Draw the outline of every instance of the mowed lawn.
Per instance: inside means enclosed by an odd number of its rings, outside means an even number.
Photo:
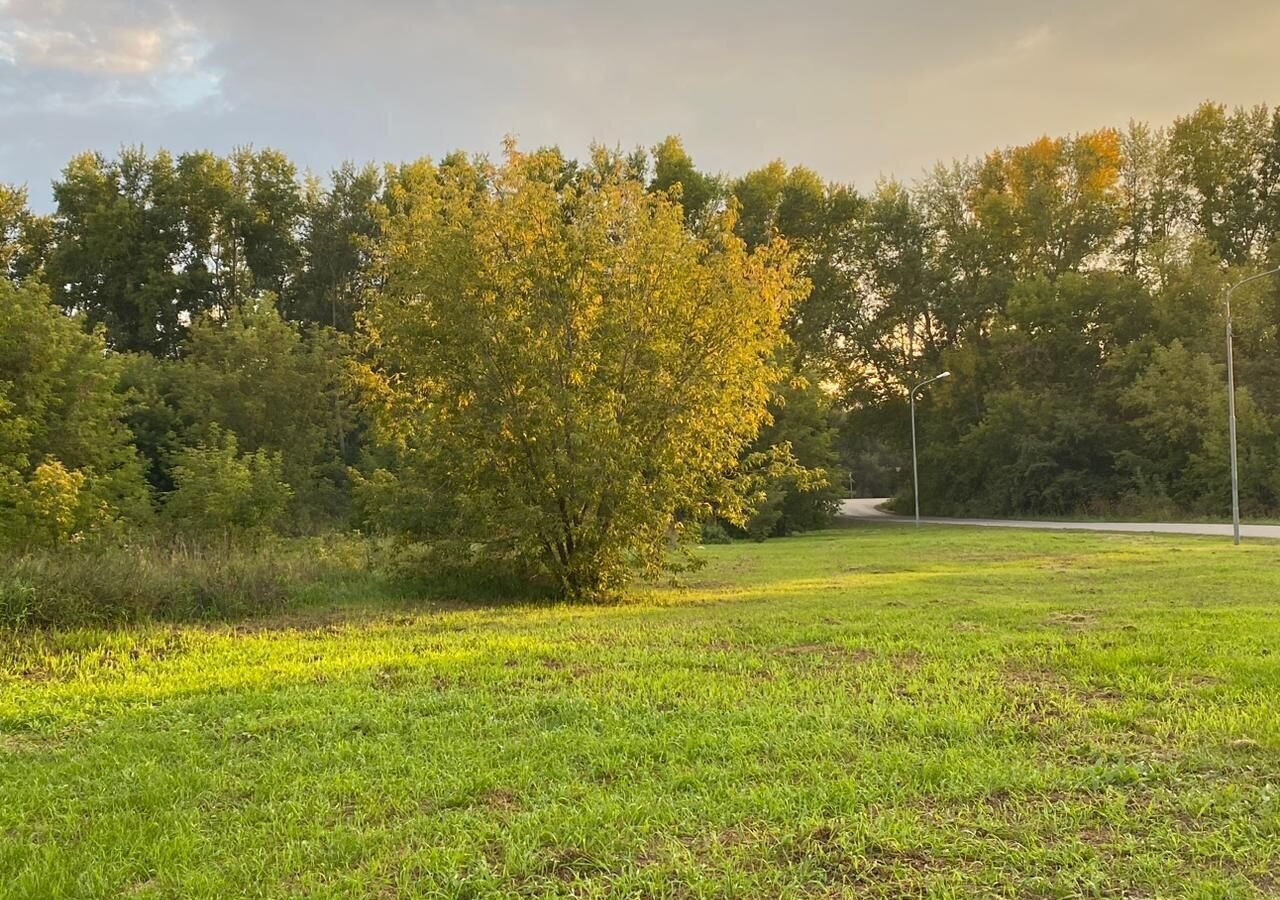
[[[869,525],[797,538],[703,548],[708,565],[677,587],[645,587],[623,606],[446,606],[384,601],[229,626],[173,626],[0,638],[0,895],[8,897],[357,897],[594,896],[644,897],[1021,896],[1274,896],[1280,893],[1280,542],[1233,547],[1224,540]]]

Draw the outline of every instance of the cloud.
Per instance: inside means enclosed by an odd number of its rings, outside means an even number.
[[[1018,37],[1014,44],[1015,49],[1020,53],[1028,53],[1046,45],[1052,37],[1052,29],[1047,25],[1041,25],[1024,33]]]
[[[122,143],[224,152],[240,144],[273,145],[320,173],[343,160],[395,161],[457,149],[495,152],[508,132],[527,145],[554,143],[581,154],[592,140],[629,149],[679,132],[700,167],[737,174],[777,157],[868,188],[880,173],[913,178],[934,162],[1059,133],[1123,124],[1131,117],[1164,123],[1209,97],[1229,103],[1280,102],[1280,68],[1272,65],[1280,18],[1275,0],[1238,0],[1231,16],[1200,0],[981,0],[944,4],[931,0],[699,0],[647,0],[367,0],[358,6],[341,0],[0,0],[0,181],[28,181],[37,203],[47,181],[72,154],[87,149],[113,153]]]
[[[5,0],[0,3],[0,65],[7,63],[13,80],[22,84],[21,96],[73,112],[82,105],[151,102],[178,105],[216,90],[218,75],[203,66],[209,46],[192,22],[166,2],[121,2],[117,0]]]
[[[5,42],[10,60],[17,65],[85,73],[99,73],[111,75],[139,75],[149,73],[164,63],[166,52],[166,36],[161,30],[153,28],[111,28],[101,35],[55,30],[29,30],[14,27],[5,34]]]

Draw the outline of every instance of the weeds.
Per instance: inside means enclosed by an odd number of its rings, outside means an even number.
[[[153,541],[122,546],[102,544],[33,551],[0,559],[0,626],[60,626],[136,622],[150,619],[183,620],[231,619],[278,612],[294,604],[326,596],[350,579],[369,576],[375,566],[368,546],[357,539],[299,539],[271,541],[255,545],[201,544]]]

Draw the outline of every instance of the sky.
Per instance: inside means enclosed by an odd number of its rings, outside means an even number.
[[[1273,0],[795,0],[789,3],[754,0],[365,0],[0,0],[0,181],[28,185],[33,206],[47,208],[50,183],[72,155],[90,149],[113,155],[122,145],[226,151],[238,146],[275,147],[318,174],[343,161],[399,161],[461,149],[495,154],[508,133],[526,147],[556,144],[576,156],[595,142],[630,150],[678,133],[700,168],[737,175],[779,157],[865,189],[882,176],[914,181],[936,162],[979,155],[995,148],[1139,120],[1165,125],[1209,98],[1230,105],[1280,104],[1280,2]]]

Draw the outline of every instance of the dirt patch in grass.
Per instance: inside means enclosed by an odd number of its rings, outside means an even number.
[[[1223,679],[1220,676],[1203,673],[1195,673],[1180,679],[1184,685],[1196,688],[1205,688],[1217,686],[1223,683]]]
[[[1280,896],[1280,877],[1269,871],[1262,872],[1246,871],[1229,861],[1224,864],[1224,872],[1242,877],[1247,881],[1261,894],[1265,897],[1273,897]]]
[[[818,869],[829,882],[856,888],[873,888],[879,891],[891,886],[897,891],[890,896],[914,896],[930,876],[945,873],[952,875],[975,874],[980,867],[976,862],[961,857],[939,856],[926,848],[867,845],[856,839],[847,839],[837,824],[826,824],[817,827],[798,837],[781,841],[770,855],[776,864],[788,867],[808,866]]]
[[[401,689],[414,680],[414,672],[401,666],[385,666],[374,673],[373,684],[374,689],[381,691],[395,691]]]
[[[1020,666],[1016,664],[1005,669],[1005,684],[1014,687],[1052,693],[1082,702],[1101,703],[1124,699],[1124,695],[1107,687],[1091,687],[1075,684],[1067,679],[1062,673],[1038,666]]]
[[[572,847],[554,848],[549,852],[544,868],[544,874],[548,874],[565,883],[573,882],[607,870],[605,866],[587,851]]]
[[[581,664],[555,658],[544,658],[541,662],[544,669],[550,672],[564,672],[571,680],[578,680],[586,678],[601,671],[598,666]]]
[[[1081,612],[1055,612],[1046,618],[1047,624],[1080,628],[1092,626],[1097,624],[1097,617],[1093,614]]]
[[[1043,724],[1050,721],[1067,718],[1071,711],[1069,707],[1086,708],[1092,705],[1114,704],[1124,699],[1123,694],[1112,689],[1083,686],[1071,682],[1060,673],[1041,667],[1026,665],[1014,665],[1006,668],[1003,674],[1003,682],[1010,695],[1010,706],[1013,711],[1026,717],[1031,724]]]
[[[1118,837],[1115,831],[1107,827],[1091,827],[1080,830],[1076,836],[1080,842],[1093,848],[1100,848],[1109,847],[1117,843]]]
[[[723,862],[725,856],[734,857],[746,856],[748,861],[735,861],[736,865],[749,869],[765,859],[767,855],[765,848],[774,841],[766,824],[754,821],[746,821],[716,830],[681,836],[675,843],[652,840],[644,852],[651,860],[651,864],[670,863],[681,847],[700,867],[714,865],[717,860]]]
[[[359,615],[337,607],[305,607],[283,613],[279,613],[260,619],[238,623],[229,628],[225,625],[211,624],[206,626],[206,630],[221,634],[229,633],[235,636],[253,636],[261,634],[301,632],[313,632],[321,634],[337,634],[345,624],[361,624]]]
[[[136,881],[125,885],[122,889],[122,896],[130,897],[159,892],[159,882],[155,879],[150,877],[140,881]]]
[[[1042,571],[1046,571],[1063,574],[1078,571],[1078,567],[1069,560],[1059,560],[1043,564],[1038,568]]]
[[[0,733],[0,754],[7,753],[17,755],[43,752],[54,749],[59,745],[55,739],[37,735],[5,733]]]
[[[751,831],[745,826],[733,826],[716,832],[696,836],[685,841],[685,845],[698,859],[704,859],[717,850],[729,850],[752,842]]]
[[[908,571],[914,571],[911,567],[870,564],[863,565],[855,564],[845,567],[844,572],[866,575],[895,574]]]
[[[840,663],[854,665],[866,663],[875,658],[875,652],[865,648],[850,648],[839,645],[820,643],[806,643],[775,648],[772,653],[779,656],[798,658],[815,658],[831,664]]]
[[[496,812],[509,813],[517,812],[523,808],[518,796],[515,792],[504,788],[495,788],[484,793],[480,799],[479,805]]]
[[[134,661],[162,661],[189,653],[192,643],[187,634],[176,629],[166,633],[162,638],[144,643],[130,648],[129,653],[130,659]]]
[[[1228,747],[1233,751],[1240,753],[1251,753],[1260,750],[1261,746],[1258,741],[1248,738],[1238,738],[1229,742]]]

